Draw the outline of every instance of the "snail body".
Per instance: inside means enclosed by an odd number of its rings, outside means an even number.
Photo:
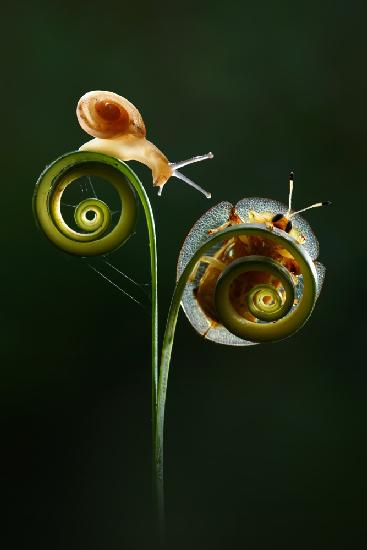
[[[135,160],[148,166],[152,172],[153,182],[154,186],[162,187],[172,175],[172,170],[167,159],[159,149],[152,143],[144,138],[139,138],[130,134],[127,135],[109,139],[96,138],[89,141],[80,147],[80,150],[88,151],[99,152],[113,156],[125,161]]]
[[[209,199],[211,195],[178,171],[180,167],[203,160],[213,158],[212,153],[195,157],[181,162],[170,163],[165,155],[152,143],[146,139],[146,130],[144,122],[137,108],[125,98],[112,92],[104,91],[91,91],[82,96],[78,103],[76,113],[81,127],[94,138],[80,147],[80,150],[104,153],[118,158],[124,161],[135,160],[148,166],[152,172],[153,185],[158,187],[158,194],[160,195],[163,187],[171,176],[175,176],[202,192]]]

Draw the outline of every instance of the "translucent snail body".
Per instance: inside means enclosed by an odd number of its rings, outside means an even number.
[[[112,92],[104,91],[91,91],[80,98],[76,111],[79,123],[84,130],[95,138],[81,146],[81,150],[105,153],[118,158],[124,161],[135,160],[148,166],[152,172],[153,184],[159,188],[158,193],[161,194],[163,187],[170,177],[175,176],[202,192],[209,199],[211,195],[177,170],[186,165],[203,160],[213,158],[212,153],[194,157],[185,161],[174,163],[170,163],[165,155],[152,143],[146,139],[146,129],[142,118],[135,106],[126,99]]]

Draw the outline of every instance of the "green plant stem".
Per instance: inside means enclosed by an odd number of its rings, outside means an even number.
[[[157,454],[156,446],[157,442],[157,407],[158,385],[158,295],[157,272],[157,254],[156,233],[154,217],[149,199],[143,186],[138,178],[128,165],[121,161],[117,161],[122,165],[129,170],[129,180],[133,185],[139,197],[143,207],[147,224],[150,253],[151,285],[151,351],[152,355],[151,370],[152,379],[151,384],[152,444],[152,463],[153,485],[153,491],[159,524],[163,525],[163,512],[164,508],[163,495],[163,482],[160,477],[160,473],[157,468],[156,456]],[[161,533],[163,533],[162,529],[160,528]]]
[[[153,483],[153,491],[159,516],[160,519],[163,507],[162,500],[162,493],[160,489],[161,485],[155,459],[157,453],[156,449],[157,435],[157,406],[158,384],[158,296],[157,273],[157,255],[156,234],[154,217],[150,202],[145,189],[136,175],[129,166],[121,161],[117,161],[122,165],[129,170],[129,180],[133,185],[139,197],[143,207],[147,224],[150,253],[151,285],[151,350],[152,354],[151,371],[152,378],[151,385],[152,442],[152,461]]]
[[[135,177],[134,187],[138,194],[144,209],[147,225],[149,242],[150,254],[151,282],[151,341],[152,361],[151,365],[152,381],[152,443],[153,447],[152,456],[152,466],[153,470],[154,486],[157,487],[157,477],[155,456],[157,409],[158,377],[158,301],[157,268],[157,256],[156,233],[153,213],[149,199],[144,188],[135,174],[131,170],[131,176]],[[159,496],[155,490],[157,503],[159,503]]]

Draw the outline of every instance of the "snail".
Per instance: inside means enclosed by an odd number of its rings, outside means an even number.
[[[321,290],[326,268],[317,259],[319,252],[318,242],[310,226],[298,213],[306,210],[331,204],[329,201],[319,202],[298,211],[292,212],[293,177],[290,173],[288,208],[272,199],[247,198],[240,201],[235,206],[225,201],[212,208],[199,219],[188,234],[181,250],[177,272],[178,281],[185,275],[187,279],[182,301],[183,308],[189,320],[199,334],[217,343],[240,346],[286,338],[301,328],[310,315]]]
[[[200,191],[209,199],[212,195],[177,170],[190,164],[213,158],[213,154],[210,152],[204,155],[200,155],[180,162],[173,163],[169,162],[166,156],[152,143],[146,139],[146,128],[141,115],[136,107],[128,100],[115,93],[107,91],[90,91],[81,97],[77,105],[76,113],[80,126],[90,135],[95,138],[81,146],[79,150],[105,153],[124,161],[135,160],[146,165],[152,171],[153,185],[158,187],[158,194],[161,195],[163,187],[170,178],[174,176]]]

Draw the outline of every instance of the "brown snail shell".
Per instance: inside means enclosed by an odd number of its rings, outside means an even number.
[[[138,137],[145,137],[146,131],[143,120],[137,108],[125,98],[113,92],[105,91],[91,91],[82,96],[78,103],[76,111],[77,117],[81,127],[91,136],[103,139],[109,139],[128,134]]]

